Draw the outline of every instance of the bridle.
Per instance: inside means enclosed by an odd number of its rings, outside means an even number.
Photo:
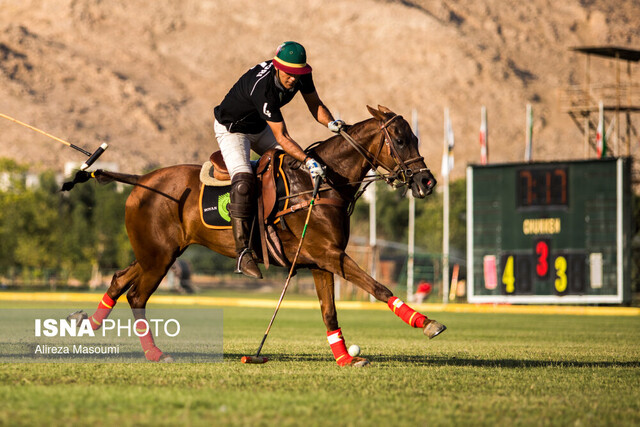
[[[391,123],[397,119],[402,119],[402,115],[395,115],[380,125],[381,139],[377,152],[373,158],[371,153],[365,150],[348,134],[344,131],[340,130],[340,135],[360,154],[378,177],[394,187],[401,187],[409,184],[411,179],[415,173],[428,172],[429,168],[422,168],[417,171],[410,170],[409,165],[424,160],[422,156],[415,157],[404,161],[400,156],[395,142],[391,136],[388,128]],[[387,153],[395,162],[395,166],[391,169],[379,161],[382,150],[386,145]],[[389,173],[386,175],[380,174],[377,170],[380,167]]]
[[[374,176],[361,181],[356,181],[350,182],[346,185],[362,184],[352,199],[348,201],[347,215],[351,215],[356,202],[364,193],[369,185],[374,182],[379,180],[383,180],[389,185],[395,188],[406,187],[404,191],[406,192],[409,186],[411,180],[414,175],[424,172],[430,173],[429,169],[425,167],[416,171],[410,170],[409,165],[424,160],[422,156],[415,157],[410,159],[404,160],[400,157],[396,144],[389,132],[389,125],[397,119],[402,119],[402,116],[396,114],[386,121],[380,121],[381,140],[376,155],[364,149],[344,130],[340,130],[340,134],[352,147],[358,153],[362,156],[373,172]],[[379,161],[380,156],[385,145],[387,148],[387,152],[394,161],[396,165],[391,169]],[[311,193],[311,191],[305,191],[287,196],[281,199],[293,198],[304,194]],[[323,142],[317,142],[306,149],[307,153]],[[329,190],[333,187],[328,181],[328,187],[320,188],[320,192]],[[383,168],[387,173],[382,175],[377,168]]]

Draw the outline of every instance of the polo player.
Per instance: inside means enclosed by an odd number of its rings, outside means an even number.
[[[296,141],[289,135],[280,109],[292,100],[296,93],[301,92],[311,114],[315,120],[338,134],[345,123],[334,118],[317,93],[312,77],[312,68],[307,62],[305,48],[297,42],[287,41],[280,45],[273,59],[259,63],[241,76],[214,111],[215,120],[214,129],[217,141],[231,178],[231,188],[229,210],[237,254],[236,272],[255,278],[263,278],[249,247],[251,220],[253,216],[253,200],[255,189],[255,179],[250,163],[250,149],[261,155],[273,148],[282,149],[290,156],[304,164],[314,180],[318,176],[324,178],[324,171],[318,160],[307,155]]]

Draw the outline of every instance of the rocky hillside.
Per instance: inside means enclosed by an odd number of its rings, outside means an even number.
[[[259,1],[238,0],[230,1],[202,0],[20,0],[0,0],[0,111],[92,151],[104,140],[111,145],[103,160],[118,162],[121,170],[138,173],[149,168],[180,163],[202,163],[217,146],[212,131],[212,111],[241,73],[256,63],[273,56],[276,46],[287,39],[304,43],[320,95],[329,108],[350,123],[367,118],[366,104],[387,106],[410,119],[412,108],[419,112],[423,154],[435,172],[441,168],[443,109],[449,106],[456,140],[456,176],[463,176],[463,164],[479,161],[478,131],[482,104],[488,107],[491,162],[520,161],[524,153],[525,103],[534,105],[534,158],[548,160],[582,157],[584,144],[579,130],[562,109],[561,92],[568,85],[583,82],[585,58],[568,50],[573,46],[610,45],[640,49],[640,0],[497,1],[357,0]],[[0,157],[9,157],[37,168],[54,167],[61,169],[66,160],[83,160],[82,154],[6,120],[0,120]],[[304,146],[331,134],[313,121],[299,98],[283,109],[291,135]],[[613,62],[592,58],[593,79],[615,81]],[[640,150],[640,144],[632,144],[634,155]]]

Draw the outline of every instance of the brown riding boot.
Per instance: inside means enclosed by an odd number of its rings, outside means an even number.
[[[254,195],[255,187],[255,176],[251,173],[247,173],[241,172],[234,175],[232,180],[228,210],[231,217],[231,222],[236,247],[237,257],[237,264],[235,273],[241,273],[253,278],[262,278],[262,275],[253,257],[250,247],[251,239],[250,226],[253,216]]]
[[[253,253],[249,247],[249,240],[250,230],[248,220],[232,217],[231,221],[236,248],[237,256],[237,261],[235,273],[239,274],[243,274],[249,277],[262,279],[262,274],[253,257]]]

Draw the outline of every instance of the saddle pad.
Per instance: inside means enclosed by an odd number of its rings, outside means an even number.
[[[228,186],[231,184],[231,180],[219,180],[214,177],[214,169],[213,165],[210,161],[206,161],[202,166],[200,174],[200,181],[208,186]]]
[[[207,228],[218,229],[231,229],[230,217],[228,210],[228,204],[230,200],[230,192],[231,186],[208,186],[201,184],[199,209],[202,222]]]
[[[227,207],[230,200],[230,185],[220,186],[217,183],[216,186],[207,185],[201,183],[199,208],[201,220],[207,228],[220,229],[226,229],[231,228],[230,219]],[[275,178],[276,195],[277,199],[286,196],[290,194],[288,181],[282,167],[283,153],[277,157],[275,164],[276,169]],[[276,207],[278,211],[285,209],[289,206],[289,199],[279,200]],[[279,217],[272,223],[276,224],[281,221]]]

